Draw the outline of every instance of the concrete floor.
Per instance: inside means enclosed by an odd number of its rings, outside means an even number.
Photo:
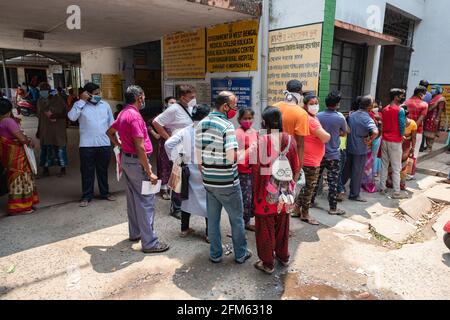
[[[128,242],[128,233],[125,195],[119,191],[117,202],[94,201],[88,208],[80,209],[76,201],[79,197],[79,176],[73,167],[76,163],[76,146],[69,153],[72,163],[69,176],[61,179],[51,178],[40,180],[39,185],[44,208],[29,216],[0,217],[0,299],[317,299],[450,299],[450,254],[442,241],[442,226],[450,217],[448,208],[441,216],[434,227],[439,233],[426,242],[403,246],[401,250],[391,250],[381,246],[368,232],[368,224],[374,217],[396,210],[399,202],[376,194],[364,194],[370,201],[364,205],[346,201],[341,205],[347,212],[346,217],[330,217],[325,211],[328,202],[323,198],[318,199],[318,208],[312,209],[312,213],[322,224],[318,227],[310,226],[292,218],[290,245],[292,264],[287,268],[276,267],[276,272],[270,276],[258,272],[251,264],[257,260],[254,233],[248,233],[249,248],[256,254],[248,263],[241,265],[234,264],[233,255],[226,256],[222,264],[211,264],[208,259],[209,246],[202,240],[204,225],[203,219],[194,217],[191,226],[198,231],[194,236],[184,239],[178,237],[180,222],[168,215],[168,202],[158,199],[155,227],[159,236],[172,246],[168,252],[157,255],[145,255],[139,251],[141,245]],[[439,178],[418,175],[418,180],[408,184],[410,193],[415,196],[435,185]],[[230,228],[225,215],[222,231],[224,244],[232,243],[226,235]],[[53,207],[54,202],[64,203]],[[120,183],[115,190],[120,191]]]

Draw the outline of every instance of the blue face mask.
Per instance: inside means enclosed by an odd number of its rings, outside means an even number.
[[[49,91],[47,90],[41,90],[39,93],[41,97],[46,98],[50,97],[49,96]]]
[[[433,96],[438,94],[438,91],[435,89],[433,89],[432,88],[431,93]]]
[[[93,95],[90,100],[90,102],[94,104],[95,105],[99,103],[102,99],[102,97],[98,95]]]
[[[145,101],[144,101],[140,108],[140,110],[141,110],[145,109],[146,105]]]

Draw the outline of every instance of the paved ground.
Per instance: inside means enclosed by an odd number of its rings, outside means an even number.
[[[450,209],[446,209],[435,223],[437,234],[430,236],[426,242],[403,246],[400,250],[392,250],[382,246],[369,232],[370,221],[380,215],[395,212],[400,202],[376,194],[366,195],[370,202],[366,205],[347,201],[341,205],[349,213],[344,217],[329,217],[322,208],[326,208],[326,199],[320,198],[312,213],[322,224],[318,227],[309,226],[297,220],[291,221],[292,236],[290,240],[292,264],[284,269],[278,266],[275,275],[268,276],[257,271],[251,264],[258,259],[254,257],[244,265],[236,265],[231,254],[219,266],[208,261],[209,246],[202,240],[204,221],[199,218],[193,218],[193,227],[198,231],[195,236],[185,239],[178,238],[179,221],[167,215],[169,202],[158,200],[157,207],[156,229],[161,238],[171,244],[171,251],[157,255],[145,255],[139,251],[141,245],[128,243],[125,195],[119,192],[117,203],[95,201],[88,208],[82,209],[74,202],[43,208],[31,216],[12,217],[0,216],[0,299],[429,299],[450,298],[448,282],[450,275],[450,254],[442,241],[442,226],[450,217]],[[63,179],[52,178],[39,181],[43,203],[51,204],[61,197],[70,201],[78,200],[79,178],[75,169],[71,169],[72,175]],[[436,184],[439,178],[418,175],[418,180],[408,184],[410,195],[420,194]],[[223,239],[226,244],[231,242],[226,236],[230,225],[223,216]],[[248,233],[249,247],[256,253],[254,234]]]

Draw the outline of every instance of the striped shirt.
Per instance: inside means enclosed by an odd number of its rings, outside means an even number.
[[[232,162],[227,159],[226,155],[227,151],[238,149],[238,145],[233,124],[229,121],[225,115],[219,112],[213,112],[199,123],[196,130],[196,144],[197,152],[201,153],[202,165],[202,174],[204,185],[208,187],[222,188],[231,187],[239,185],[237,165],[236,161]]]

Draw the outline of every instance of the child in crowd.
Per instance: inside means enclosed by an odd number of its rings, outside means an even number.
[[[251,219],[254,215],[253,210],[252,181],[252,168],[249,151],[251,146],[257,143],[258,135],[257,131],[252,128],[254,116],[254,110],[247,108],[243,109],[240,109],[238,119],[240,126],[236,131],[236,136],[239,148],[239,154],[238,169],[243,199],[245,228],[250,231],[255,231],[255,226],[249,223]]]

